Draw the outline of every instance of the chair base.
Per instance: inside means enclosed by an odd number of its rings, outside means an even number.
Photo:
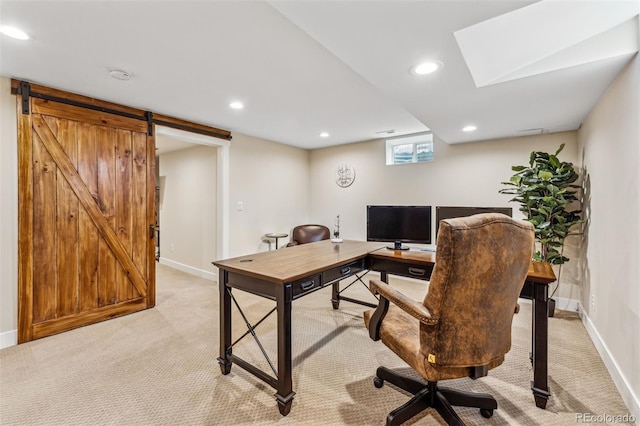
[[[386,425],[399,425],[407,421],[427,408],[434,408],[449,425],[463,426],[464,423],[453,409],[453,406],[475,407],[480,409],[480,413],[486,418],[490,418],[497,407],[497,401],[489,394],[464,392],[438,386],[436,381],[424,383],[398,374],[391,370],[384,367],[379,367],[374,378],[374,385],[379,388],[386,381],[415,395],[408,402],[389,413],[386,420]]]

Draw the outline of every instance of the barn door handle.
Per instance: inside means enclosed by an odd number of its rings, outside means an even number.
[[[155,235],[155,227],[154,225],[150,225],[150,239],[153,239]]]

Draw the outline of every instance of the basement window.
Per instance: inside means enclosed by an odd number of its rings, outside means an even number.
[[[386,164],[391,165],[428,162],[433,161],[433,133],[423,133],[420,134],[395,138],[386,140]]]

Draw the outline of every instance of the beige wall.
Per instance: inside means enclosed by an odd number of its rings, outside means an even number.
[[[588,221],[583,247],[584,257],[579,298],[587,317],[586,324],[594,341],[601,340],[601,345],[596,344],[611,372],[617,365],[621,376],[612,375],[619,389],[629,387],[635,396],[623,395],[636,418],[640,418],[640,184],[640,58],[636,56],[614,83],[591,112],[579,132],[579,148],[587,176],[587,202]]]
[[[307,221],[309,205],[308,159],[309,151],[241,134],[234,133],[229,152],[229,256],[237,256],[269,249],[269,240],[264,238],[265,233],[276,232],[288,233],[293,226]],[[216,272],[210,261],[220,258],[215,250],[216,200],[216,148],[201,146],[165,154],[160,159],[161,199],[161,257],[167,260],[210,272]],[[280,247],[288,243],[288,237],[279,241]],[[238,202],[243,204],[242,210],[238,210]],[[270,240],[271,248],[275,248],[274,240]],[[169,248],[174,244],[174,252]]]
[[[8,345],[15,344],[15,335],[11,332],[17,328],[17,139],[16,104],[15,97],[10,94],[10,79],[0,76],[0,348]]]
[[[510,196],[497,193],[503,187],[500,182],[509,180],[512,165],[527,164],[530,152],[535,150],[555,152],[562,143],[567,144],[560,155],[561,160],[577,163],[577,135],[576,131],[525,137],[452,145],[442,142],[438,137],[434,138],[434,161],[430,163],[385,166],[385,140],[378,140],[311,151],[310,181],[311,185],[311,220],[332,227],[335,215],[340,214],[341,226],[341,237],[349,239],[366,239],[366,204],[378,204],[431,205],[434,209],[433,219],[435,228],[435,206],[513,207],[514,217],[522,217],[517,204],[508,202]],[[568,237],[566,253],[573,260],[563,266],[561,278],[562,283],[556,296],[575,299],[576,268],[579,262],[575,245],[580,242],[578,237]],[[356,170],[356,179],[349,188],[339,188],[334,181],[337,165],[343,162],[351,163]]]
[[[308,177],[309,151],[241,134],[233,134],[229,152],[229,194],[230,204],[229,225],[230,255],[234,256],[266,250],[270,247],[261,237],[267,232],[289,232],[292,227],[308,220],[309,200],[309,182]],[[15,98],[10,93],[10,79],[0,76],[0,276],[0,348],[16,344],[17,314],[17,139]],[[244,211],[236,211],[237,201],[244,202]],[[287,243],[286,238],[279,243]],[[202,254],[210,262],[208,255]]]
[[[217,192],[217,147],[194,145],[193,147],[167,153],[159,157],[160,183],[160,250],[162,262],[174,266],[183,266],[193,269],[192,273],[213,278],[215,269],[211,263],[217,256],[216,250]]]
[[[309,204],[309,151],[241,134],[234,134],[230,149],[230,187],[229,191],[230,209],[230,240],[229,255],[236,256],[266,250],[270,247],[263,239],[264,234],[272,232],[289,233],[293,227],[308,220]],[[237,211],[237,202],[243,202],[243,211]],[[279,240],[279,246],[287,244],[289,238]]]

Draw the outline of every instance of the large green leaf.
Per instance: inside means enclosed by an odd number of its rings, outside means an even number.
[[[554,177],[553,173],[550,172],[546,170],[540,170],[542,171],[538,172],[538,177],[546,181],[547,181]]]

